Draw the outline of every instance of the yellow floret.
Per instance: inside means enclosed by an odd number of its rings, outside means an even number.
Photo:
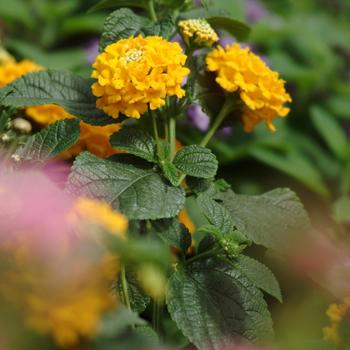
[[[274,132],[276,129],[273,123],[273,119],[279,116],[284,118],[289,112],[289,108],[285,107],[284,104],[292,101],[290,96],[285,89],[285,81],[279,78],[278,73],[273,71],[256,55],[248,48],[243,48],[238,44],[234,44],[225,48],[220,46],[213,50],[206,58],[207,69],[212,72],[216,72],[217,76],[216,81],[223,89],[229,92],[237,92],[244,104],[242,121],[243,121],[245,131],[251,132],[260,121],[264,122],[269,129]]]
[[[179,26],[181,34],[187,44],[191,44],[191,40],[196,46],[211,46],[220,39],[219,37],[210,25],[205,19],[192,19],[188,20],[184,20],[179,22]]]
[[[152,111],[164,106],[166,96],[176,96],[181,99],[186,92],[181,88],[181,84],[190,71],[184,67],[186,57],[178,43],[171,43],[158,36],[145,37],[139,36],[135,38],[123,39],[106,47],[105,51],[98,56],[93,66],[94,70],[91,76],[97,80],[92,87],[93,94],[98,97],[97,107],[116,119],[120,113],[133,118],[138,118],[150,108]]]

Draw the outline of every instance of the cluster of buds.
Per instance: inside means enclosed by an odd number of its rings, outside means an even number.
[[[205,19],[191,19],[187,20],[183,20],[178,23],[182,37],[188,46],[203,47],[209,47],[219,40],[219,38],[217,34],[210,25]]]

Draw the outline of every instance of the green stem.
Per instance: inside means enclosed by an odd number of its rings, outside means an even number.
[[[158,155],[159,153],[161,148],[160,145],[160,141],[159,136],[157,123],[155,114],[154,112],[150,110],[149,112],[151,116],[153,129],[154,136],[156,140]]]
[[[171,162],[174,158],[176,153],[176,118],[172,117],[170,117],[169,126],[170,148],[171,160]]]
[[[149,0],[148,3],[148,12],[150,17],[153,22],[156,22],[157,21],[157,17],[154,6],[154,0]]]
[[[226,97],[226,100],[219,114],[205,136],[204,137],[199,145],[205,147],[209,142],[212,138],[228,114],[234,109],[234,105],[230,99]]]
[[[128,286],[127,280],[126,279],[126,275],[125,266],[123,265],[121,269],[121,280],[122,294],[123,300],[128,309],[131,310],[131,305],[129,297]]]
[[[161,309],[162,309],[160,301],[158,299],[154,299],[153,301],[152,320],[152,324],[155,331],[159,334],[160,327]]]
[[[199,260],[203,258],[212,256],[220,250],[220,248],[218,247],[216,247],[210,250],[194,256],[186,261],[186,264],[189,264],[194,262],[195,261]]]

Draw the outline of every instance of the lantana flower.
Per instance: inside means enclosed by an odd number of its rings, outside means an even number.
[[[113,124],[105,126],[94,126],[80,121],[80,138],[74,146],[59,155],[61,159],[67,159],[75,156],[84,150],[87,150],[94,154],[103,158],[108,157],[118,152],[110,145],[109,140],[110,136],[121,128],[119,124]],[[8,60],[0,65],[0,88],[3,87],[26,74],[44,69],[45,68],[28,60],[23,60],[19,62],[12,60]],[[42,126],[45,127],[59,120],[62,120],[68,118],[75,118],[74,116],[66,112],[62,107],[52,104],[29,107],[25,110],[27,116]]]
[[[174,96],[181,98],[185,95],[185,90],[181,86],[184,79],[190,72],[184,65],[187,57],[183,52],[179,44],[175,42],[171,43],[158,36],[151,36],[145,37],[139,36],[121,40],[106,47],[103,53],[98,56],[93,66],[94,70],[91,76],[97,80],[92,86],[92,93],[98,97],[97,107],[116,119],[120,113],[133,118],[138,118],[149,109],[155,110],[165,105],[165,97]]]
[[[273,119],[279,116],[284,117],[289,113],[289,109],[284,104],[292,101],[290,96],[285,89],[285,81],[279,78],[279,74],[271,70],[260,57],[256,55],[248,48],[242,48],[239,44],[227,45],[226,48],[219,46],[210,53],[208,55],[206,59],[207,69],[217,74],[216,81],[223,89],[230,93],[237,92],[244,105],[242,119],[245,131],[251,132],[259,122],[264,122],[273,133],[276,129],[273,123]]]
[[[217,34],[207,21],[204,19],[190,19],[188,20],[183,20],[178,23],[180,30],[182,36],[187,44],[190,45],[193,43],[196,46],[200,47],[205,46],[209,47],[219,40],[219,38]]]

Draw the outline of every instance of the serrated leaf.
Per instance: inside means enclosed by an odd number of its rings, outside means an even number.
[[[26,143],[17,150],[16,153],[20,158],[21,160],[30,161],[45,161],[60,154],[62,152],[74,145],[74,144],[79,138],[80,134],[79,119],[66,119],[58,121],[37,133],[27,139]]]
[[[173,186],[177,186],[179,185],[180,173],[179,171],[172,162],[166,160],[161,162],[161,167],[163,171],[164,176],[168,179]]]
[[[280,287],[278,282],[276,278],[269,268],[263,264],[256,260],[244,255],[240,255],[234,263],[234,266],[238,269],[257,287],[261,289],[265,292],[271,295],[281,302],[282,302],[282,296]]]
[[[314,124],[316,128],[320,134],[335,156],[339,158],[339,159],[343,159],[347,157],[347,151],[348,145],[347,136],[344,130],[337,122],[334,117],[330,115],[324,110],[314,105],[311,109],[311,117]]]
[[[222,235],[228,234],[232,232],[234,228],[232,220],[230,214],[226,208],[221,204],[217,202],[213,199],[207,195],[203,193],[198,196],[197,200],[200,207],[203,213],[210,223],[219,229]]]
[[[141,32],[141,28],[145,27],[151,23],[148,19],[137,15],[131,10],[127,8],[122,8],[111,13],[107,18],[105,22],[100,42],[100,52],[104,50],[106,46],[107,46],[118,41],[118,40],[128,38],[132,36],[137,36]]]
[[[100,1],[89,9],[88,13],[104,9],[116,7],[136,7],[144,8],[148,7],[146,1],[142,0],[134,1],[136,0],[104,0]]]
[[[218,168],[218,162],[215,156],[210,149],[201,146],[195,145],[187,146],[180,149],[177,153],[175,157],[173,162],[176,167],[184,173],[191,176],[195,177],[204,178],[211,178],[215,176]]]
[[[110,141],[111,145],[118,149],[142,158],[148,161],[152,162],[156,162],[156,147],[155,142],[152,136],[148,133],[138,128],[125,127],[119,131],[111,136]]]
[[[146,308],[150,301],[150,298],[144,294],[142,290],[140,289],[137,281],[133,273],[130,270],[126,272],[126,277],[128,289],[128,293],[130,301],[131,309],[138,314],[141,314]],[[122,292],[121,279],[119,278],[117,285],[120,296],[122,300]]]
[[[199,349],[218,350],[238,337],[242,337],[251,341],[271,340],[273,334],[271,318],[262,294],[240,271],[233,268],[216,259],[212,259],[193,263],[185,270],[181,270],[173,274],[169,282],[169,291],[167,297],[167,303],[170,314],[186,337]]]
[[[174,23],[173,18],[169,16],[164,19],[163,19],[158,22],[147,25],[142,28],[142,33],[146,36],[160,36],[166,39],[170,38],[174,31]]]
[[[177,218],[173,218],[169,219],[164,219],[151,222],[153,227],[154,227],[156,232],[162,241],[171,246],[175,247],[179,249],[184,253],[186,253],[188,249],[191,245],[192,240],[191,235],[186,227],[182,224],[181,224]]]
[[[223,204],[231,215],[237,228],[249,239],[258,244],[278,250],[287,249],[292,239],[296,239],[305,236],[311,229],[309,218],[302,204],[296,194],[289,189],[276,189],[261,195],[238,195],[229,189],[225,194],[223,200]]]
[[[96,108],[96,98],[92,95],[90,87],[92,80],[87,80],[72,73],[54,70],[44,70],[27,74],[11,83],[0,89],[0,105],[21,108],[31,106],[50,104],[56,104],[62,106],[66,111],[87,123],[94,125],[103,125],[115,123],[115,119],[108,116],[102,111]]]
[[[67,191],[81,195],[86,195],[104,200],[123,213],[130,219],[153,220],[177,216],[179,212],[183,207],[185,202],[185,194],[183,189],[168,185],[162,177],[151,169],[147,169],[139,168],[131,164],[120,163],[102,159],[95,156],[88,152],[84,152],[77,157],[72,168],[67,187]]]

